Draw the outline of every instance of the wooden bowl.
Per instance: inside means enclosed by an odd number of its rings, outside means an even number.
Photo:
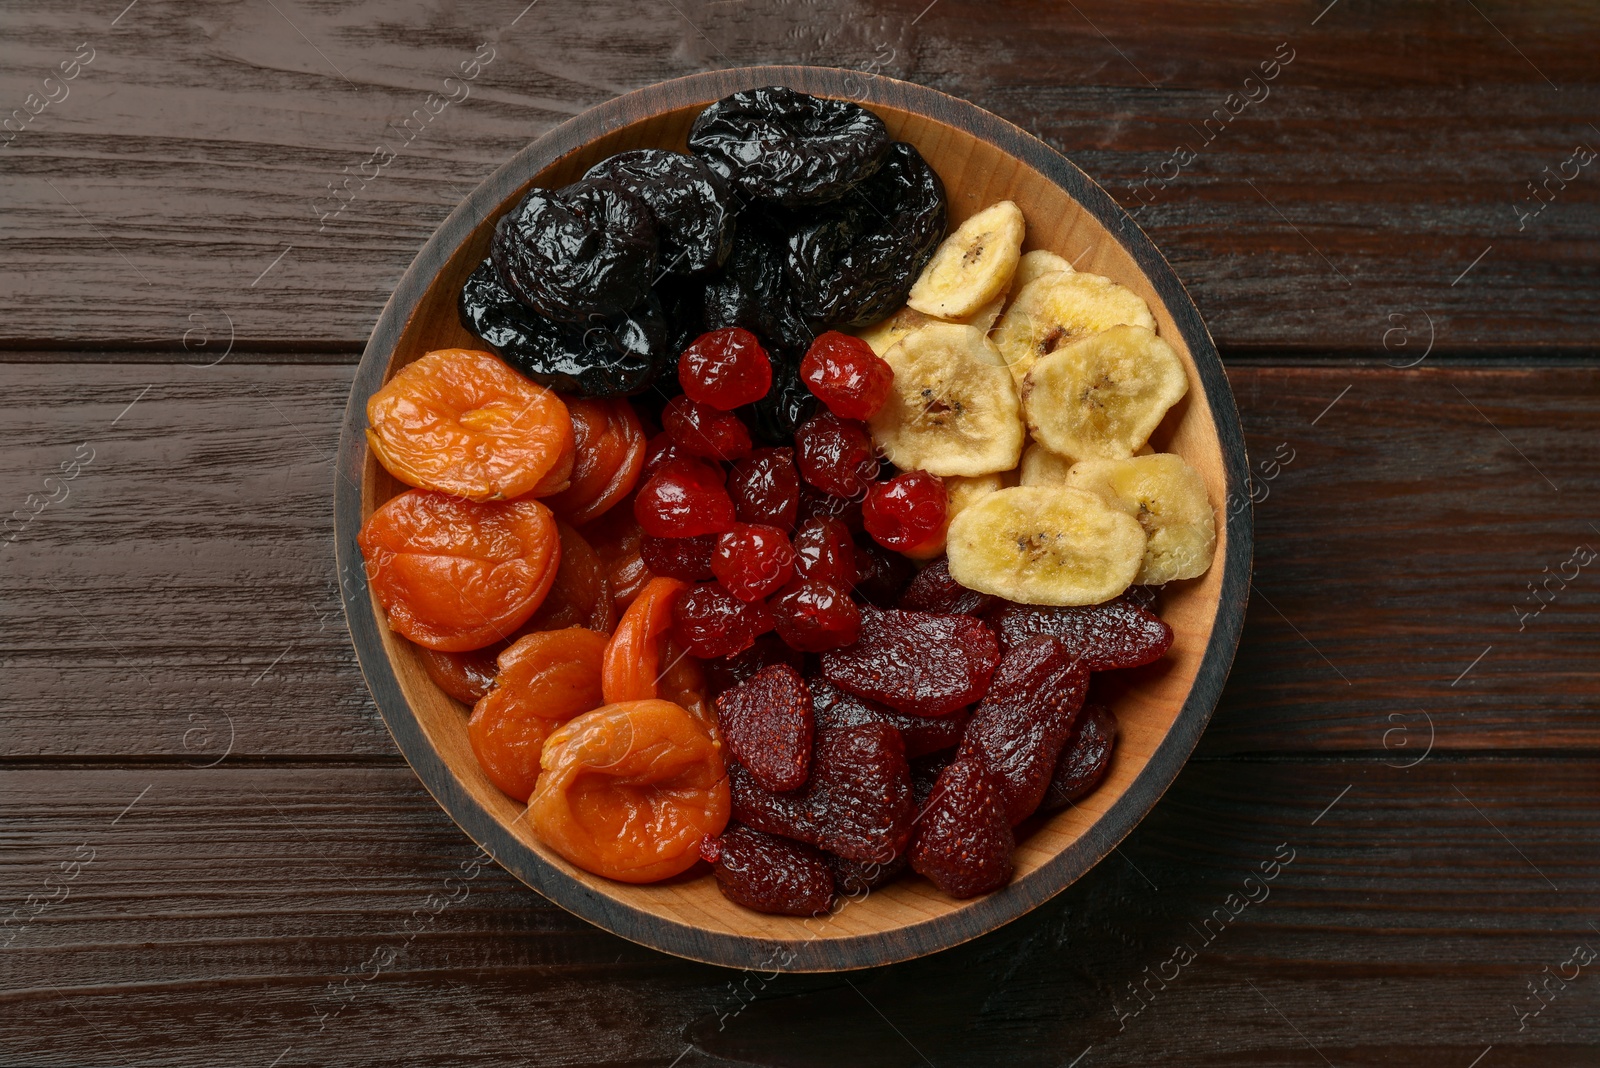
[[[662,83],[598,105],[538,139],[483,182],[448,218],[416,257],[381,314],[355,376],[341,438],[336,496],[337,555],[350,629],[368,685],[403,755],[449,815],[508,870],[563,908],[628,939],[680,956],[728,966],[795,971],[841,970],[885,964],[942,950],[992,930],[1048,900],[1099,861],[1143,818],[1177,775],[1210,717],[1234,655],[1247,600],[1251,547],[1246,454],[1234,402],[1212,341],[1191,299],[1151,241],[1100,187],[1060,155],[1018,128],[969,103],[912,84],[831,68],[761,67],[712,72]],[[639,886],[613,882],[575,868],[534,839],[520,805],[497,790],[481,772],[467,743],[465,709],[431,683],[411,645],[390,631],[366,583],[356,538],[364,518],[403,488],[369,453],[363,435],[367,400],[396,370],[434,348],[482,346],[457,322],[457,295],[467,274],[484,258],[494,221],[532,187],[565,185],[606,155],[643,147],[683,148],[691,121],[706,104],[738,90],[779,83],[817,95],[854,98],[884,118],[893,137],[914,143],[946,183],[952,227],[977,210],[1007,197],[1021,206],[1028,224],[1027,248],[1051,248],[1084,270],[1108,276],[1143,296],[1188,369],[1191,391],[1158,430],[1155,446],[1182,454],[1205,478],[1220,522],[1216,562],[1203,578],[1168,586],[1161,611],[1176,633],[1174,648],[1159,666],[1140,670],[1114,703],[1121,729],[1112,770],[1096,792],[1024,834],[1016,852],[1016,877],[1008,887],[979,899],[954,901],[911,874],[822,918],[805,920],[756,914],[726,901],[702,865],[667,883]]]

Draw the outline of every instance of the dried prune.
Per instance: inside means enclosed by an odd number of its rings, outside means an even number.
[[[1171,627],[1154,614],[1122,597],[1099,605],[1075,607],[1046,607],[1005,602],[988,616],[1004,649],[1009,650],[1037,635],[1046,634],[1060,639],[1088,670],[1095,671],[1139,666],[1158,660],[1170,647],[1174,636]]]
[[[932,793],[918,817],[918,832],[910,848],[910,866],[952,897],[967,898],[998,889],[1008,883],[1013,870],[1011,855],[1015,842],[1001,799],[1001,782],[981,761],[969,758],[955,761],[940,773]]]
[[[942,182],[914,146],[901,142],[892,143],[881,167],[824,212],[789,232],[787,267],[800,295],[800,309],[808,319],[835,327],[864,326],[884,319],[903,306],[913,283],[944,236],[946,223],[946,199]]]
[[[994,635],[980,620],[965,616],[862,607],[860,636],[856,644],[822,654],[821,669],[828,680],[847,690],[913,715],[943,716],[978,700],[987,690],[1001,656]]]
[[[689,148],[739,189],[757,200],[774,201],[790,207],[818,204],[837,199],[880,167],[890,147],[887,129],[880,117],[852,102],[814,97],[780,85],[737,92],[708,106],[695,120],[688,139]]]
[[[798,364],[816,335],[798,308],[796,296],[784,269],[783,231],[773,219],[748,213],[742,218],[732,251],[722,270],[708,280],[704,292],[703,319],[707,331],[738,326],[754,333],[773,361],[773,393],[783,381],[792,381],[801,394],[814,401],[798,379]]]
[[[1063,748],[1044,796],[1038,807],[1039,812],[1057,811],[1093,791],[1102,781],[1109,770],[1117,732],[1116,718],[1106,706],[1096,704],[1085,707],[1079,718],[1073,734]]]
[[[705,839],[700,846],[700,857],[710,863],[720,891],[731,901],[757,911],[777,915],[809,916],[827,913],[833,901],[834,873],[820,852],[807,846],[746,827],[735,826],[718,837]]]
[[[854,861],[831,854],[822,854],[832,874],[835,891],[842,895],[858,898],[888,883],[906,869],[909,859],[903,850],[887,863]]]
[[[469,277],[460,294],[459,311],[462,324],[524,376],[540,384],[577,397],[603,397],[633,394],[650,386],[672,351],[670,332],[659,302],[652,295],[625,313],[588,324],[556,323],[522,306],[502,284],[491,261],[485,260]]]
[[[750,647],[735,655],[707,660],[704,665],[709,692],[713,698],[753,676],[762,668],[772,664],[786,664],[799,671],[804,665],[804,655],[790,647],[773,633],[759,636]]]
[[[795,430],[815,414],[818,407],[818,400],[799,380],[796,362],[786,357],[775,357],[773,364],[774,382],[767,395],[744,410],[755,435],[762,440],[777,445],[789,445],[793,442]]]
[[[515,298],[545,318],[571,323],[587,322],[591,316],[613,316],[642,302],[655,279],[658,248],[656,223],[648,203],[618,183],[602,180],[583,180],[557,190],[535,188],[496,224],[489,250],[499,278]]]
[[[1061,750],[1071,736],[1088,687],[1089,676],[1063,642],[1048,636],[1038,636],[1009,651],[1001,660],[989,690],[966,728],[957,759],[977,759],[1001,781],[1001,801],[1012,826],[1033,813],[1047,789]]]
[[[721,735],[733,756],[746,768],[763,788],[777,792],[795,790],[804,785],[809,774],[814,722],[811,697],[805,681],[794,668],[786,664],[774,664],[760,669],[753,677],[717,697],[716,716]]]
[[[646,202],[657,224],[660,271],[676,275],[689,274],[721,266],[731,248],[736,204],[725,180],[697,156],[659,149],[639,149],[610,156],[589,169],[584,179],[605,179],[622,186]]]
[[[897,606],[904,609],[940,613],[981,616],[995,603],[996,598],[961,586],[950,576],[947,558],[941,557],[918,572],[899,599]]]
[[[884,723],[818,730],[810,782],[806,791],[817,828],[816,844],[827,851],[857,861],[887,863],[904,850],[911,832],[915,811],[904,744],[898,731]]]
[[[905,714],[839,688],[821,677],[809,682],[816,724],[824,728],[860,725],[866,723],[880,723],[892,726],[900,732],[908,759],[912,759],[955,746],[960,741],[969,717],[963,710],[940,717],[924,717]]]

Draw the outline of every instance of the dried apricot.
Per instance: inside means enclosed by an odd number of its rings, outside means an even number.
[[[557,527],[561,549],[560,563],[548,595],[527,625],[528,630],[549,631],[579,626],[610,633],[609,592],[604,564],[598,554],[574,527],[558,520]]]
[[[707,699],[707,681],[702,661],[691,655],[669,635],[662,640],[661,657],[666,666],[661,670],[658,684],[659,696],[681,706],[693,716],[709,733],[717,727],[715,713]]]
[[[583,714],[559,728],[545,741],[540,779],[529,805],[530,824],[542,841],[573,864],[598,875],[631,883],[653,882],[679,874],[697,861],[702,840],[721,834],[729,819],[730,803],[727,775],[717,744],[682,707],[661,699],[610,704]]]
[[[625,502],[582,528],[582,534],[600,556],[605,566],[607,578],[616,611],[620,613],[628,606],[653,576],[641,556],[643,531],[632,514],[631,503]]]
[[[540,754],[546,738],[560,723],[604,704],[600,686],[600,667],[606,638],[586,628],[572,628],[531,633],[517,640],[498,657],[499,673],[491,690],[478,701],[468,722],[468,740],[487,777],[505,793],[524,802],[532,795],[540,772]]]
[[[659,677],[665,664],[662,658],[662,641],[672,627],[674,602],[688,584],[673,578],[655,578],[648,583],[623,615],[605,650],[602,685],[606,701],[610,703],[641,700],[659,697]]]
[[[575,524],[586,523],[610,509],[632,490],[639,478],[644,459],[646,439],[637,413],[627,398],[616,397],[605,399],[570,399],[566,401],[573,428],[575,455],[568,487],[546,501],[555,512]]]
[[[429,490],[410,490],[386,502],[367,519],[358,537],[368,579],[394,630],[419,645],[448,653],[476,649],[512,635],[540,606],[553,582],[560,563],[560,542],[554,518],[545,506],[534,499],[480,503]]]
[[[492,686],[497,671],[496,658],[503,648],[498,642],[484,648],[462,652],[441,652],[418,646],[419,656],[430,678],[451,697],[468,705],[474,705]]]
[[[556,394],[521,377],[490,353],[463,349],[434,350],[405,367],[371,397],[367,406],[367,441],[382,465],[402,483],[481,501],[518,498],[530,493],[560,489],[567,476],[561,472],[562,461],[573,462],[574,432],[567,408]]]

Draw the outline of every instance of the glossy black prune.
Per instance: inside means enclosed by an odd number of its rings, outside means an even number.
[[[646,202],[657,223],[659,272],[669,275],[685,275],[716,268],[725,261],[732,247],[736,203],[726,181],[697,156],[659,149],[642,149],[615,154],[590,168],[584,179],[606,179],[622,186]]]
[[[633,394],[646,388],[672,359],[667,323],[653,295],[632,311],[590,325],[557,323],[541,317],[518,302],[502,284],[492,262],[486,259],[469,277],[461,292],[458,305],[461,322],[515,369],[535,382],[576,396],[599,397]]]
[[[792,445],[796,428],[811,418],[818,409],[818,400],[799,379],[798,362],[772,355],[773,383],[764,397],[743,409],[753,433],[769,445]]]
[[[710,105],[697,117],[688,137],[689,148],[740,190],[754,199],[795,207],[814,205],[836,200],[879,168],[889,147],[889,137],[882,119],[853,102],[814,97],[782,86],[770,86],[736,93]]]
[[[703,326],[708,331],[736,325],[755,333],[770,355],[795,365],[793,376],[798,383],[798,364],[816,335],[800,311],[785,268],[785,236],[780,223],[769,216],[747,212],[741,216],[732,251],[721,271],[706,282],[703,306]],[[775,383],[780,379],[775,365]]]
[[[904,304],[912,285],[943,238],[946,225],[946,198],[941,180],[913,145],[896,141],[880,169],[834,205],[797,226],[789,233],[786,265],[799,297],[800,311],[809,319],[837,329],[866,325],[887,317]]]
[[[497,222],[489,251],[501,280],[514,297],[544,317],[561,322],[587,322],[591,316],[614,316],[642,302],[657,277],[657,225],[647,202],[619,184],[602,180],[583,180],[557,190],[534,188],[516,207]]]

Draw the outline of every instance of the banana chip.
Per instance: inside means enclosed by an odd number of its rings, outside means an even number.
[[[1135,583],[1153,585],[1200,576],[1210,567],[1216,543],[1215,519],[1202,476],[1179,456],[1173,454],[1159,454],[1119,460],[1093,460],[1078,462],[1066,475],[1066,486],[1092,493],[1137,520],[1149,539]]]
[[[1026,486],[1063,486],[1068,484],[1067,475],[1074,462],[1070,457],[1061,456],[1035,441],[1026,448],[1021,459],[1020,472],[1020,484]]]
[[[1020,258],[1012,280],[1012,289],[1019,292],[1025,286],[1035,280],[1046,275],[1060,273],[1074,273],[1074,267],[1063,257],[1051,251],[1039,249],[1025,253]]]
[[[1023,430],[1017,393],[1000,355],[981,330],[973,326],[932,322],[907,335],[883,356],[894,372],[891,396],[869,422],[874,439],[889,460],[903,470],[922,469],[938,475],[981,475],[1010,470],[1017,465],[1022,450]]]
[[[1000,201],[969,218],[942,242],[910,290],[906,305],[925,314],[947,320],[961,319],[974,313],[1006,291],[1019,260],[1025,225],[1020,209],[1011,201]]]
[[[1073,272],[1045,274],[1022,287],[995,327],[994,339],[1019,386],[1036,361],[1075,341],[1118,325],[1134,325],[1154,332],[1157,324],[1145,301],[1130,290],[1100,275]]]
[[[1147,328],[1119,325],[1065,346],[1040,359],[1026,376],[1023,392],[1026,416],[1034,439],[1060,455],[1078,458],[1120,459],[1129,457],[1145,443],[1170,408],[1187,393],[1188,381],[1182,362],[1171,347]]]
[[[947,535],[948,562],[952,578],[965,587],[1022,603],[1059,606],[1099,604],[1120,594],[1132,583],[1144,559],[1146,538],[1138,521],[1089,492],[1061,487],[1019,486],[990,493],[962,511],[951,523]]]

